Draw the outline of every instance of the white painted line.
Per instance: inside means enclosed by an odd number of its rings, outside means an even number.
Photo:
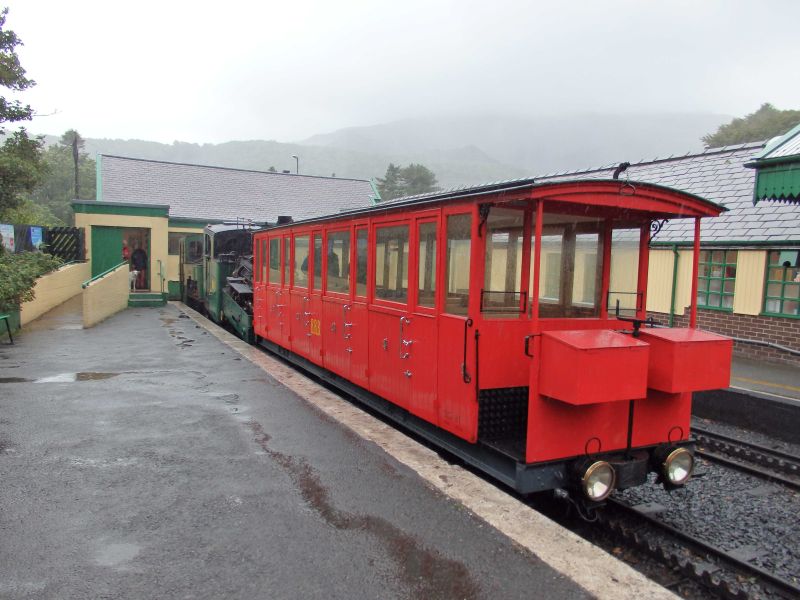
[[[560,526],[506,493],[471,473],[444,461],[434,452],[412,440],[402,433],[359,409],[265,352],[239,339],[193,311],[184,309],[179,303],[174,305],[224,343],[301,397],[363,438],[375,443],[394,458],[415,471],[432,487],[463,505],[477,516],[526,549],[550,566],[601,600],[675,599],[677,596],[602,550]]]

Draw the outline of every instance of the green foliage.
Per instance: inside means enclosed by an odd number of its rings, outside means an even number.
[[[18,100],[10,101],[0,96],[0,135],[6,135],[5,141],[0,150],[0,211],[16,207],[20,202],[22,193],[32,191],[42,172],[40,157],[42,141],[29,138],[23,127],[8,135],[5,123],[31,120],[33,112],[30,106],[21,104]],[[5,29],[8,8],[0,10],[0,86],[16,92],[25,90],[36,84],[33,80],[27,78],[15,50],[21,43],[15,32]]]
[[[4,144],[0,148],[0,211],[14,208],[22,202],[22,194],[32,192],[44,173],[44,166],[41,159],[41,141],[29,138],[24,128],[20,128],[6,137]]]
[[[63,263],[62,259],[38,252],[28,252],[17,254],[13,254],[6,251],[0,251],[0,271],[3,275],[0,279],[0,311],[16,310],[23,302],[32,300],[34,296],[34,286],[37,278],[60,267]]]
[[[70,223],[72,219],[72,214],[70,202],[75,199],[94,199],[96,192],[96,174],[95,161],[81,150],[83,141],[77,132],[70,130],[62,136],[62,142],[66,141],[67,145],[58,144],[48,147],[43,154],[43,161],[46,171],[39,184],[32,192],[31,199],[37,204],[50,210],[53,215],[65,223]],[[70,134],[78,135],[79,141],[78,165],[79,187],[80,194],[79,198],[75,198],[75,162]]]
[[[384,178],[378,178],[377,185],[382,200],[389,200],[404,196],[421,194],[438,190],[436,176],[430,169],[420,164],[411,164],[404,168],[390,163],[387,168]]]
[[[756,111],[741,118],[735,118],[730,123],[720,126],[715,133],[704,136],[702,140],[707,148],[711,148],[756,141],[766,140],[785,133],[791,129],[800,122],[800,110],[780,110],[766,102]]]
[[[14,208],[0,211],[0,223],[54,227],[61,226],[65,226],[65,222],[52,213],[49,207],[38,204],[29,199],[25,199],[19,205]]]
[[[8,8],[4,8],[0,13],[0,86],[16,91],[23,91],[35,85],[34,81],[26,77],[26,71],[22,68],[16,51],[16,47],[23,44],[14,32],[5,29],[6,18],[8,13]],[[18,100],[10,101],[0,97],[0,124],[5,122],[14,122],[32,119],[32,108],[28,105],[22,105]],[[5,128],[0,125],[0,133],[5,133]]]

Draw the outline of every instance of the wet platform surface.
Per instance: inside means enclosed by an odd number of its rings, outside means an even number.
[[[749,391],[778,397],[800,403],[800,367],[788,365],[766,363],[734,357],[732,368],[731,387],[743,391]]]
[[[586,598],[588,593],[452,500],[423,483],[415,472],[318,411],[180,313],[176,307],[129,309],[89,330],[79,329],[75,302],[53,311],[21,332],[14,345],[0,348],[0,598]]]

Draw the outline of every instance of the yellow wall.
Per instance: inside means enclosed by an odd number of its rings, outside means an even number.
[[[734,313],[753,315],[757,315],[761,313],[763,302],[764,287],[767,252],[763,250],[738,250],[737,255],[737,266],[733,307]]]
[[[766,250],[737,250],[737,266],[733,308],[735,314],[759,315],[762,311],[766,262]],[[662,249],[651,249],[650,255],[647,310],[668,314],[670,310],[670,296],[672,283],[673,253],[671,248]],[[675,307],[675,314],[683,316],[692,303],[691,293],[692,275],[692,250],[680,250]]]
[[[129,269],[127,265],[122,265],[107,275],[92,282],[83,290],[83,328],[89,328],[118,312],[127,308],[130,288]]]
[[[54,272],[47,274],[37,279],[34,289],[35,296],[33,300],[22,304],[20,318],[23,326],[60,304],[80,293],[82,283],[90,278],[90,268],[89,263],[77,263],[67,265]]]
[[[168,255],[166,265],[166,269],[165,281],[180,281],[180,255]],[[189,233],[194,234],[203,233],[203,229],[191,228],[170,227],[168,230],[169,233]],[[165,283],[165,292],[167,287]]]
[[[164,217],[146,217],[125,215],[95,214],[75,213],[75,227],[84,227],[87,252],[87,256],[91,254],[91,226],[127,227],[132,228],[145,228],[150,229],[150,289],[154,291],[160,291],[161,287],[157,261],[161,260],[163,265],[168,265],[168,219]]]

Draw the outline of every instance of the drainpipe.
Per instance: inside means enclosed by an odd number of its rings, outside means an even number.
[[[679,263],[679,253],[677,244],[673,244],[672,248],[673,254],[673,267],[672,280],[671,295],[669,319],[669,327],[674,327],[675,308],[677,285],[677,279]]]

